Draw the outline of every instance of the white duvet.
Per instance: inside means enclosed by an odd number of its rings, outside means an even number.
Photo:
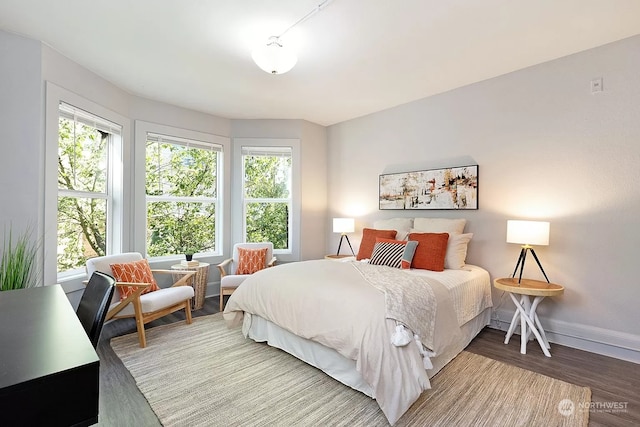
[[[360,265],[326,260],[315,260],[281,265],[260,271],[247,278],[231,296],[224,311],[224,317],[230,327],[241,325],[244,312],[260,316],[297,335],[336,350],[343,356],[356,361],[356,368],[373,391],[373,396],[391,424],[395,423],[430,384],[418,346],[413,342],[400,348],[390,343],[399,320],[420,337],[423,342],[428,343],[431,354],[436,354],[453,340],[460,331],[458,319],[446,287],[431,278],[381,266]],[[402,319],[403,313],[389,313],[390,304],[395,312],[405,304],[408,314]],[[428,306],[435,310],[434,314],[421,317]],[[381,283],[375,283],[376,271],[380,271]],[[432,319],[434,328],[424,326],[428,319]],[[424,298],[436,298],[428,302]]]

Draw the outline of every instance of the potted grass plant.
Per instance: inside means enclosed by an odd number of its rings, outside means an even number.
[[[19,289],[37,286],[38,277],[37,279],[36,263],[38,246],[32,239],[32,234],[29,229],[14,239],[12,228],[10,228],[7,234],[5,231],[2,253],[0,259],[0,291]]]

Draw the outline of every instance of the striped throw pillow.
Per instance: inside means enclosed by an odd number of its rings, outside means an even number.
[[[418,242],[414,241],[402,241],[387,239],[377,238],[369,263],[373,265],[383,265],[395,268],[410,269],[412,260],[415,253]]]

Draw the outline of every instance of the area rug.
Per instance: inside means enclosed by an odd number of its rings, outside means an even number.
[[[389,426],[388,422],[374,400],[338,382],[325,374],[282,351],[244,338],[239,329],[228,329],[220,314],[195,318],[190,326],[183,322],[151,328],[147,332],[147,348],[139,348],[137,334],[113,338],[110,345],[134,378],[140,390],[164,426]],[[423,393],[419,399],[395,425],[400,426],[537,426],[587,426],[591,389],[574,385],[512,366],[468,352],[462,352],[431,380],[432,389]]]

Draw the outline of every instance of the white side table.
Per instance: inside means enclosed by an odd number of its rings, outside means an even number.
[[[173,270],[196,271],[193,282],[193,285],[195,293],[192,303],[193,310],[197,310],[203,307],[205,298],[208,274],[210,263],[200,262],[197,266],[191,267],[187,267],[180,264],[175,264],[170,267]]]
[[[550,346],[544,330],[536,313],[536,310],[539,304],[545,297],[559,295],[564,292],[564,287],[560,285],[529,279],[522,279],[519,284],[517,278],[501,278],[494,280],[494,286],[498,289],[508,292],[517,309],[513,317],[505,339],[507,345],[516,328],[518,323],[520,323],[521,329],[521,354],[526,354],[526,346],[532,332],[545,355],[550,358]],[[519,301],[516,295],[520,295]],[[536,298],[531,301],[532,296]]]

